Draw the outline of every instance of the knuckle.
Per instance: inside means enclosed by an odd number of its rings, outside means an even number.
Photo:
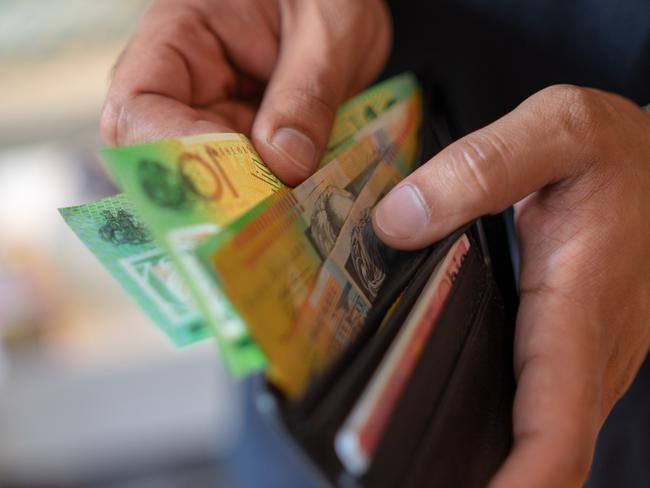
[[[453,173],[462,183],[470,193],[482,202],[498,202],[495,198],[499,189],[505,187],[504,182],[509,181],[509,173],[507,164],[509,151],[504,140],[494,132],[482,130],[460,140],[456,145],[452,146],[451,159],[453,163]],[[498,205],[494,205],[490,210],[499,211]]]
[[[179,10],[175,14],[172,22],[166,22],[157,29],[157,37],[164,42],[172,42],[176,43],[179,39],[192,39],[196,37],[197,27],[203,24],[202,16],[198,10],[188,6]]]
[[[289,87],[279,90],[277,94],[277,103],[274,104],[274,109],[279,113],[285,116],[298,119],[301,121],[313,121],[332,120],[336,112],[336,103],[337,97],[323,86],[313,81],[306,83],[299,87]]]
[[[589,89],[571,85],[555,85],[542,90],[541,97],[545,102],[549,100],[553,115],[559,123],[562,130],[581,143],[591,143],[596,142],[596,136],[599,129],[607,119],[611,117],[611,112],[604,100],[595,92]]]
[[[352,72],[356,71],[370,62],[376,64],[375,58],[382,59],[381,52],[389,49],[381,47],[386,43],[383,38],[389,38],[390,24],[389,15],[387,9],[380,0],[359,0],[351,2],[347,0],[321,0],[315,8],[307,2],[300,2],[303,12],[303,20],[294,32],[299,36],[308,36],[312,39],[319,39],[320,48],[328,53],[330,59],[329,64],[335,63],[341,69]],[[362,58],[358,55],[363,53]]]

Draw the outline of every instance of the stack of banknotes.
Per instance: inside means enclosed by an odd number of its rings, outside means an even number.
[[[285,186],[266,166],[246,137],[240,134],[209,134],[104,150],[102,156],[109,171],[124,192],[111,198],[59,210],[66,222],[174,344],[181,346],[210,337],[216,338],[225,366],[236,377],[265,369],[269,380],[290,398],[300,394],[314,375],[324,370],[358,334],[385,278],[385,249],[371,230],[370,211],[377,201],[415,167],[422,107],[420,90],[414,77],[406,74],[382,82],[344,104],[337,113],[327,150],[316,173],[294,189]]]

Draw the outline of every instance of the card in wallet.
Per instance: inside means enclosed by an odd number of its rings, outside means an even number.
[[[479,219],[424,250],[394,253],[385,281],[360,333],[334,363],[312,380],[304,395],[289,402],[267,385],[263,393],[272,392],[278,408],[272,410],[293,440],[307,455],[327,480],[341,486],[484,486],[505,458],[511,446],[511,411],[515,385],[512,364],[514,325],[517,301],[513,296],[514,278],[508,267],[506,241],[492,220],[486,227]],[[430,114],[422,128],[421,160],[425,161],[451,141],[450,132],[440,98],[425,97]],[[491,253],[497,248],[499,269],[495,269]]]

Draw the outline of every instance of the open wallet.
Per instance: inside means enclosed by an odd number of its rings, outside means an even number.
[[[495,216],[477,220],[422,251],[392,252],[386,278],[360,334],[324,372],[311,380],[304,394],[296,399],[286,399],[262,378],[257,378],[254,391],[263,420],[313,468],[315,485],[403,487],[442,486],[466,487],[485,486],[505,458],[512,444],[511,417],[515,384],[512,364],[514,323],[518,302],[504,216]],[[425,115],[420,140],[420,162],[424,162],[453,140],[441,97],[425,93]]]

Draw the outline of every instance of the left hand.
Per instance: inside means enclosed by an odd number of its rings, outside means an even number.
[[[165,138],[212,132],[241,132],[250,136],[259,154],[272,171],[287,184],[296,185],[314,172],[324,151],[338,105],[369,83],[381,69],[390,49],[391,29],[388,9],[382,0],[154,0],[143,16],[133,37],[116,66],[101,116],[101,129],[107,143],[121,145]]]
[[[599,430],[612,408],[631,383],[650,347],[650,116],[628,100],[609,93],[570,86],[554,86],[535,94],[506,116],[450,145],[393,189],[376,208],[373,219],[376,232],[390,246],[405,249],[420,248],[439,239],[465,223],[484,214],[495,214],[516,203],[516,219],[521,249],[520,304],[515,337],[515,370],[517,385],[513,416],[514,442],[512,453],[492,481],[492,487],[546,486],[582,486],[588,475]]]

